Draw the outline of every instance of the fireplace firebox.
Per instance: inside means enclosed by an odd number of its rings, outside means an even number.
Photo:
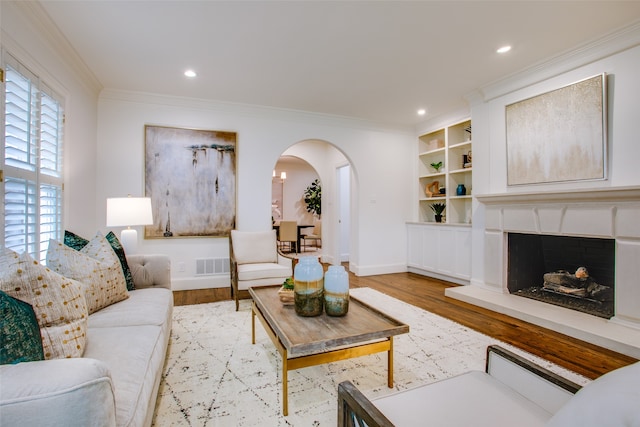
[[[516,295],[576,310],[607,319],[614,315],[615,281],[615,239],[515,233],[507,233],[507,287],[510,293]]]

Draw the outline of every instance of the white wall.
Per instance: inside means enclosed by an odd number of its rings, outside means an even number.
[[[225,104],[212,101],[167,97],[156,95],[106,90],[100,95],[98,113],[98,158],[95,203],[98,208],[96,225],[101,228],[105,218],[104,209],[107,197],[144,194],[144,124],[233,131],[238,133],[237,160],[237,228],[245,230],[263,230],[271,227],[271,181],[273,168],[281,154],[293,146],[287,153],[305,159],[318,173],[323,185],[323,226],[330,234],[337,215],[333,213],[336,164],[348,159],[357,175],[358,191],[354,192],[355,218],[352,225],[355,246],[359,251],[352,247],[351,270],[360,275],[406,271],[406,242],[404,225],[413,204],[410,194],[411,170],[405,166],[410,158],[415,139],[412,133],[397,130],[375,128],[365,123],[304,113]],[[139,242],[139,250],[145,253],[168,253],[174,264],[185,263],[186,271],[180,272],[173,268],[174,284],[179,288],[226,286],[229,278],[214,277],[194,279],[195,258],[228,258],[228,242],[226,238],[194,238],[190,239],[144,240]],[[320,140],[323,144],[293,145],[305,140]]]
[[[640,174],[638,170],[640,151],[638,124],[640,117],[640,26],[640,24],[609,39],[604,43],[597,43],[529,71],[482,89],[473,98],[472,110],[474,170],[473,181],[474,195],[558,191],[597,188],[610,188],[640,185]],[[608,74],[608,176],[605,180],[572,182],[508,187],[506,183],[506,142],[505,109],[506,105],[573,83],[601,73]],[[473,218],[472,284],[483,286],[496,280],[485,277],[484,205],[475,202]]]

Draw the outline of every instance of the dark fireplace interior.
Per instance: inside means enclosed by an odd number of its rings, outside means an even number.
[[[509,293],[561,306],[608,319],[614,315],[615,269],[615,239],[609,239],[508,233],[508,263],[507,284]],[[581,271],[576,272],[581,266],[587,269],[588,278]]]

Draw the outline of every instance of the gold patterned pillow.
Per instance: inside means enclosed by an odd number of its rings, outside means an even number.
[[[110,305],[128,298],[126,284],[120,263],[107,241],[102,237],[108,248],[115,257],[115,261],[110,259],[107,253],[101,249],[101,245],[93,240],[79,252],[55,240],[50,240],[47,255],[47,265],[56,272],[64,276],[74,279],[83,283],[85,287],[85,295],[90,314]],[[91,255],[97,256],[94,259]]]
[[[8,249],[4,249],[0,257],[0,286],[3,291],[15,298],[31,304],[36,315],[41,334],[45,359],[81,357],[85,349],[88,312],[82,284],[76,281],[62,276],[42,265],[26,253],[20,255]]]

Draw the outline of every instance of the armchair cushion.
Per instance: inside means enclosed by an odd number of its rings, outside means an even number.
[[[461,375],[424,386],[376,399],[373,403],[395,426],[417,425],[424,421],[416,419],[416,408],[420,408],[419,414],[429,414],[429,423],[435,426],[441,425],[464,426],[478,425],[479,420],[491,420],[489,424],[497,426],[531,426],[542,425],[553,415],[505,385],[487,373],[479,371],[469,371]],[[500,410],[496,410],[496,402],[500,402]],[[448,400],[442,396],[452,396]]]
[[[246,232],[235,230],[231,231],[232,237],[233,251],[235,260],[239,265],[250,263],[277,263],[277,243],[275,230],[260,232]]]
[[[273,278],[282,279],[283,282],[287,277],[291,277],[291,268],[281,264],[271,263],[258,263],[254,264],[248,264],[238,265],[238,281],[251,281],[261,279],[268,279]]]

